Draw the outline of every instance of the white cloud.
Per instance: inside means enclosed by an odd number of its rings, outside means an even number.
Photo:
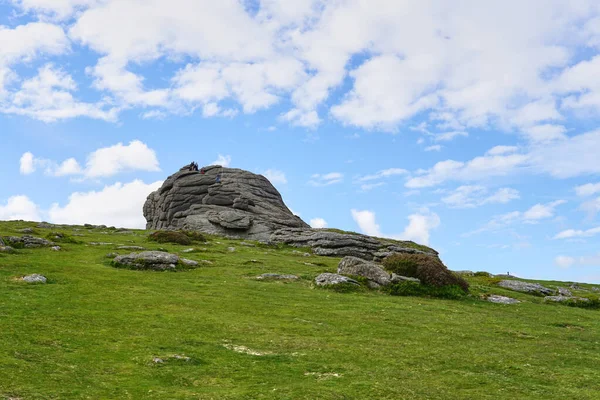
[[[0,220],[15,220],[38,221],[42,220],[40,210],[38,206],[26,196],[22,195],[10,197],[4,205],[0,204]]]
[[[578,230],[570,229],[562,231],[553,237],[555,239],[569,239],[574,238],[591,237],[597,235],[600,231],[600,227],[595,227],[597,228],[593,228],[585,230]]]
[[[566,256],[564,256],[560,255],[562,256],[557,256],[554,261],[556,266],[560,267],[561,268],[568,268],[575,264],[576,260],[572,257]]]
[[[469,133],[462,131],[449,131],[451,132],[439,133],[441,134],[436,134],[434,139],[436,142],[443,141],[450,141],[457,137],[467,137]]]
[[[268,169],[262,174],[273,184],[286,184],[287,180],[284,172],[274,169]]]
[[[72,15],[76,10],[97,4],[101,4],[104,0],[12,0],[13,3],[21,8],[25,11],[31,12],[35,12],[59,19],[63,19]]]
[[[338,172],[333,172],[325,174],[312,174],[311,179],[308,183],[313,186],[327,186],[338,183],[342,182],[344,175]]]
[[[85,168],[82,168],[78,161],[74,158],[70,158],[60,163],[51,160],[35,157],[29,152],[25,153],[21,159],[21,173],[26,174],[34,172],[37,166],[44,168],[46,175],[58,177],[63,176],[81,176],[88,179],[108,177],[124,172],[133,171],[160,171],[159,164],[155,151],[139,140],[135,140],[126,145],[119,143],[109,147],[101,148],[88,155]]]
[[[555,208],[559,205],[566,203],[566,201],[562,200],[558,200],[547,204],[537,204],[533,206],[528,210],[523,213],[523,219],[526,221],[536,221],[542,219],[553,217],[555,212]]]
[[[600,183],[589,183],[587,184],[586,184],[575,187],[576,194],[579,196],[583,197],[593,195],[600,192]]]
[[[223,167],[229,167],[229,166],[231,162],[232,158],[230,155],[223,155],[219,154],[216,160],[209,164],[212,165],[219,165]]]
[[[487,155],[493,155],[491,156],[498,155],[502,155],[507,154],[514,153],[518,151],[518,147],[514,146],[510,146],[500,145],[494,147],[486,152]]]
[[[498,190],[490,195],[488,189],[482,186],[470,186],[461,186],[456,189],[449,195],[442,198],[442,202],[451,207],[458,208],[472,208],[488,204],[504,204],[516,199],[520,198],[519,192],[517,190],[510,188],[502,188]]]
[[[387,183],[383,182],[377,182],[375,183],[363,184],[360,186],[361,190],[366,192],[378,187],[383,186]]]
[[[118,110],[114,108],[109,108],[102,102],[94,104],[76,101],[72,93],[77,90],[77,85],[71,76],[64,71],[50,64],[46,64],[38,70],[38,74],[34,77],[23,82],[18,90],[12,93],[5,105],[0,105],[0,112],[11,114],[23,115],[46,122],[53,122],[60,120],[85,116],[91,118],[112,121],[116,119]]]
[[[560,205],[567,203],[563,199],[545,204],[537,204],[531,207],[527,210],[523,212],[519,211],[515,211],[495,216],[482,227],[473,231],[465,233],[461,236],[466,237],[489,231],[498,231],[518,222],[522,223],[533,224],[537,223],[541,220],[550,218],[555,215],[555,208]]]
[[[429,245],[430,231],[435,229],[440,226],[441,220],[437,214],[426,209],[408,216],[409,223],[401,234],[385,234],[381,232],[380,227],[376,222],[376,217],[374,212],[369,210],[364,210],[360,211],[352,208],[351,213],[354,220],[358,225],[362,233],[372,236],[393,238],[399,240],[411,240],[421,244]]]
[[[441,151],[442,147],[441,145],[433,145],[425,148],[425,151],[429,152],[432,151]]]
[[[104,187],[101,191],[77,192],[70,195],[68,203],[64,206],[54,203],[49,210],[49,218],[51,222],[63,224],[81,224],[85,223],[111,225],[132,228],[145,228],[146,222],[142,214],[142,208],[147,197],[152,191],[156,190],[161,186],[162,182],[146,184],[138,179],[126,184],[120,183]]]
[[[352,208],[351,213],[354,220],[358,225],[362,233],[367,235],[380,237],[382,234],[380,230],[380,226],[376,222],[375,213],[368,210],[364,210],[360,211]]]
[[[322,218],[315,218],[310,220],[310,226],[313,228],[326,228],[328,225],[326,221]]]
[[[25,152],[20,159],[20,173],[24,175],[28,175],[33,173],[35,170],[34,155],[30,152]]]
[[[382,170],[374,174],[370,175],[363,176],[356,179],[357,182],[364,182],[382,179],[394,176],[403,175],[409,174],[407,170],[399,168],[391,168]]]

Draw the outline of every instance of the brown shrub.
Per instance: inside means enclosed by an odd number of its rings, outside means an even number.
[[[385,258],[382,263],[385,269],[396,274],[420,279],[423,284],[439,287],[454,285],[461,287],[465,292],[468,291],[469,285],[465,280],[448,270],[438,257],[425,254],[413,254],[395,253]]]

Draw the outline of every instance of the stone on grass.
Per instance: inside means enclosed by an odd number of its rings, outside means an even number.
[[[31,274],[33,275],[28,275],[23,277],[22,280],[28,283],[47,283],[47,279],[45,276],[38,274]]]
[[[6,238],[6,241],[10,244],[20,246],[27,248],[35,248],[53,246],[56,244],[45,239],[32,236],[28,235],[24,235],[21,237],[17,237],[11,236]]]
[[[393,273],[391,275],[391,283],[409,282],[420,283],[421,281],[417,278],[404,276]]]
[[[105,256],[108,258],[114,259],[115,258],[119,256],[119,254],[115,253],[109,253]]]
[[[359,286],[359,282],[345,276],[333,273],[323,273],[315,278],[315,282],[318,286],[322,286],[335,285],[347,283]]]
[[[11,254],[15,253],[15,249],[9,246],[4,246],[0,245],[0,253],[4,253]]]
[[[195,249],[193,248],[187,248],[189,249],[185,249],[180,252],[184,253],[190,253],[195,251]]]
[[[21,233],[26,234],[30,234],[34,233],[34,230],[31,228],[25,228],[18,231]]]
[[[243,242],[239,242],[239,245],[249,247],[256,247],[256,245],[251,243]]]
[[[193,260],[181,258],[180,260],[182,264],[186,265],[187,266],[192,266],[190,267],[198,266],[199,264],[198,262]]]
[[[145,251],[140,253],[132,253],[128,255],[121,255],[116,257],[113,261],[113,265],[119,267],[123,267],[140,270],[155,270],[159,271],[170,270],[175,270],[177,265],[180,260],[178,256],[173,254],[157,251]]]
[[[561,296],[572,296],[572,292],[566,288],[560,287],[558,289],[558,294]]]
[[[235,252],[236,250],[236,248],[234,247],[228,247],[228,251],[231,252]]]
[[[59,246],[54,246],[50,248],[54,251],[60,251],[61,249],[61,247]]]
[[[119,246],[115,249],[120,250],[145,250],[143,247],[139,246],[134,246],[127,245],[123,246]]]
[[[559,302],[565,302],[571,300],[578,301],[587,302],[590,300],[586,298],[559,295],[557,296],[548,296],[544,297],[544,301]]]
[[[520,303],[520,301],[516,299],[504,296],[496,295],[490,295],[485,299],[489,302],[503,304],[516,304]]]
[[[554,290],[545,287],[537,283],[531,283],[515,280],[504,280],[498,283],[498,285],[504,288],[516,291],[527,293],[549,296],[555,294]]]
[[[256,277],[257,280],[297,280],[298,276],[290,274],[267,273],[266,273]]]
[[[391,275],[377,264],[356,257],[346,256],[339,262],[337,274],[361,276],[367,278],[370,282],[374,282],[376,285],[383,286],[389,285],[391,281]]]

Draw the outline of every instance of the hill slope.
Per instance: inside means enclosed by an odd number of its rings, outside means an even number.
[[[15,254],[0,254],[0,398],[39,399],[467,399],[595,399],[600,389],[599,311],[543,303],[540,298],[499,288],[486,278],[469,278],[474,295],[459,301],[414,297],[396,297],[374,291],[344,293],[313,287],[313,278],[323,272],[335,272],[339,259],[304,255],[304,250],[283,246],[273,247],[213,237],[206,242],[185,246],[148,242],[148,231],[119,231],[114,229],[74,227],[48,230],[35,228],[36,224],[23,222],[0,222],[0,236],[20,235],[19,230],[33,226],[35,236],[46,237],[52,230],[71,235],[62,239],[60,252],[46,248],[18,250]],[[112,268],[107,252],[128,253],[118,245],[141,246],[147,249],[164,249],[204,263],[197,269],[180,272],[151,272]],[[524,301],[516,305],[491,304],[476,297],[483,292],[508,295]],[[256,275],[270,272],[296,274],[302,279],[287,283],[255,280]],[[48,284],[26,284],[16,278],[37,272],[48,277]],[[544,282],[551,287],[561,283]],[[181,252],[192,247],[195,252]]]

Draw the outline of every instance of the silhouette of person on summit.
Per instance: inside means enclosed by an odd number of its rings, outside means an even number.
[[[218,173],[216,176],[215,183],[221,183],[221,173]]]

